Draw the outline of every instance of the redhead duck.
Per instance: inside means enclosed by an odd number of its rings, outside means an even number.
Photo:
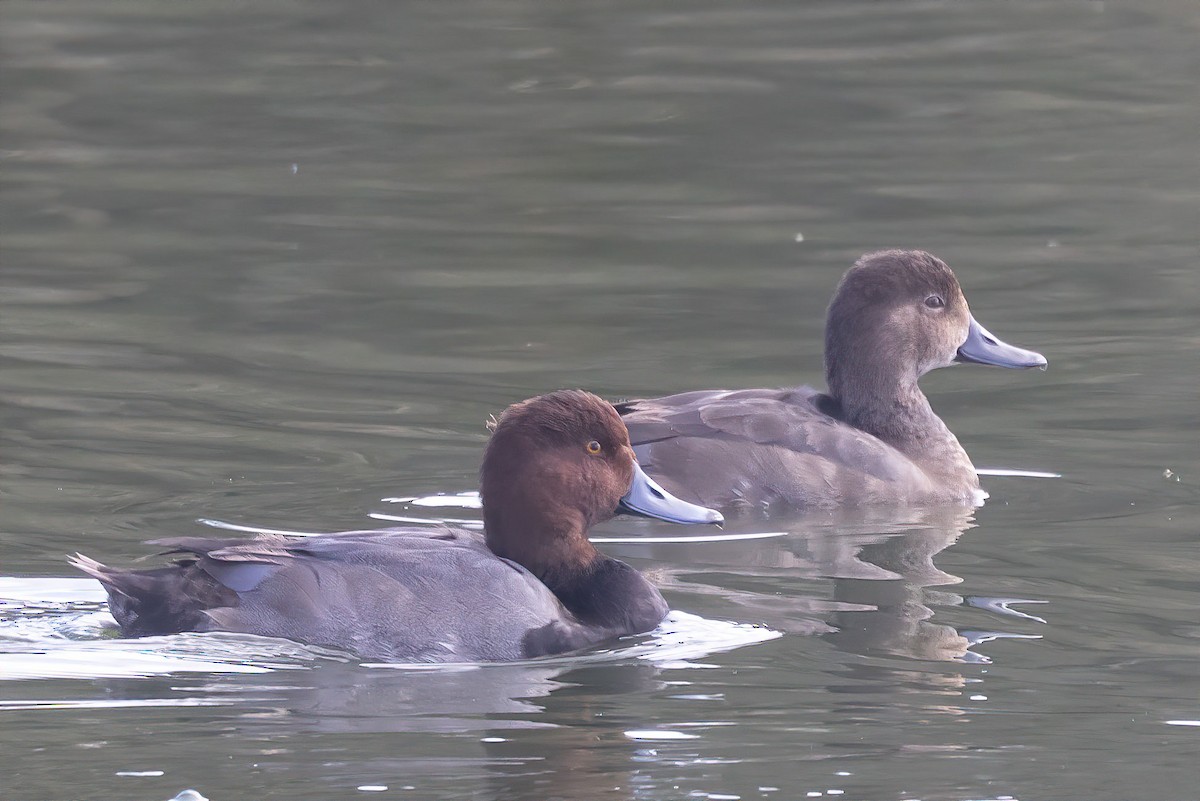
[[[613,637],[649,631],[660,623],[669,609],[659,591],[631,566],[600,554],[587,539],[588,528],[623,511],[683,523],[721,523],[721,514],[670,497],[639,469],[624,425],[610,404],[584,391],[559,391],[512,405],[496,421],[481,467],[484,533],[450,528],[411,527],[294,537],[274,535],[239,540],[180,537],[151,541],[184,556],[165,568],[130,571],[113,569],[77,553],[71,564],[104,584],[111,610],[124,635],[132,637],[194,631],[226,631],[278,637],[346,650],[368,659],[417,662],[472,662],[517,660],[578,649]]]
[[[618,404],[641,465],[671,492],[691,501],[717,507],[786,505],[805,509],[880,504],[978,503],[983,497],[975,467],[954,435],[934,412],[918,385],[919,378],[933,369],[968,362],[1018,369],[1047,366],[1043,355],[1001,342],[974,319],[955,275],[943,261],[922,251],[891,250],[864,255],[841,279],[828,310],[825,332],[826,394],[808,387],[776,389],[704,390]]]

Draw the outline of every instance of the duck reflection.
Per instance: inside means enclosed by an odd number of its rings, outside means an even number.
[[[690,596],[687,602],[673,600],[674,604],[710,615],[731,602],[739,608],[724,614],[743,620],[755,620],[789,633],[819,635],[842,650],[862,654],[884,654],[934,661],[988,661],[969,649],[974,643],[1007,635],[997,632],[961,632],[952,625],[934,621],[936,609],[967,604],[987,607],[944,588],[961,583],[962,579],[939,568],[934,559],[974,525],[972,508],[946,507],[904,510],[859,510],[809,516],[730,519],[726,527],[730,534],[765,528],[778,528],[781,536],[771,539],[653,545],[652,555],[657,564],[683,565],[647,571],[658,586]],[[619,552],[627,559],[647,550],[631,544]]]
[[[639,771],[638,756],[644,746],[623,734],[639,724],[628,717],[632,697],[649,697],[670,689],[664,666],[644,661],[606,661],[589,664],[567,658],[475,667],[367,667],[354,663],[320,664],[317,669],[234,679],[223,691],[240,697],[233,727],[241,740],[263,743],[252,757],[264,766],[276,763],[319,783],[338,778],[329,754],[345,754],[354,772],[352,780],[430,793],[451,780],[456,788],[473,785],[482,789],[472,797],[493,798],[583,799],[597,797],[632,798]],[[193,687],[207,696],[222,691],[217,685]]]
[[[638,758],[646,749],[623,734],[639,724],[627,718],[630,694],[645,696],[667,688],[660,665],[627,663],[602,665],[565,670],[557,679],[564,685],[544,700],[541,721],[545,726],[537,729],[505,730],[508,720],[482,740],[489,758],[489,797],[500,799],[541,799],[636,798],[641,779]]]
[[[950,625],[933,621],[935,608],[961,605],[964,599],[958,594],[936,588],[962,583],[962,579],[938,568],[932,559],[955,542],[973,524],[969,510],[945,509],[923,512],[877,541],[863,543],[854,556],[860,561],[892,574],[879,580],[846,577],[833,580],[833,599],[837,607],[831,618],[837,629],[826,638],[840,649],[861,654],[882,653],[923,660],[943,661],[962,660],[974,661],[980,657],[968,651],[972,642]]]

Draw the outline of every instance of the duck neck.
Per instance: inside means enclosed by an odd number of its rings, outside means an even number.
[[[841,404],[843,420],[848,423],[890,445],[906,455],[928,474],[948,478],[965,479],[977,486],[975,470],[968,456],[954,435],[934,411],[917,383],[917,376],[896,376],[882,382],[877,374],[870,382],[857,382],[853,380],[830,381],[831,392]]]
[[[486,545],[497,555],[520,564],[545,582],[545,577],[561,574],[568,576],[583,572],[601,555],[586,537],[587,521],[576,510],[560,509],[540,510],[541,514],[526,513],[521,510],[538,509],[535,504],[523,502],[512,502],[493,506],[485,502],[483,513]]]
[[[485,536],[488,547],[499,556],[519,563],[539,579],[580,622],[622,633],[639,633],[655,627],[666,616],[667,606],[659,591],[638,572],[624,563],[601,554],[586,538],[587,521],[560,513],[553,517],[555,522],[507,519],[503,513],[491,511],[484,505]]]
[[[656,627],[667,614],[668,606],[659,591],[636,570],[624,562],[599,554],[585,571],[568,576],[547,576],[543,581],[575,617],[587,625],[601,627],[618,634],[641,633]]]

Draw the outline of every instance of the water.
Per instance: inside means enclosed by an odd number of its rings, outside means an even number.
[[[1194,799],[1200,708],[1197,560],[1200,275],[1196,4],[1189,2],[695,4],[647,9],[642,3],[228,4],[6,3],[0,6],[0,778],[0,798],[170,799],[189,787],[206,798],[523,798]],[[586,654],[520,665],[426,669],[374,666],[285,642],[219,635],[125,641],[109,638],[98,585],[70,573],[63,555],[78,550],[118,564],[145,554],[148,537],[212,532],[201,518],[254,528],[319,531],[369,526],[371,515],[478,520],[469,503],[387,502],[472,491],[488,415],[539,391],[581,385],[615,399],[707,387],[819,382],[822,311],[840,274],[861,251],[886,246],[925,247],[954,265],[978,319],[998,336],[1048,355],[1046,374],[963,367],[928,376],[923,386],[981,468],[990,498],[983,508],[734,518],[727,536],[620,518],[594,532],[606,551],[650,573],[676,611],[662,630]]]

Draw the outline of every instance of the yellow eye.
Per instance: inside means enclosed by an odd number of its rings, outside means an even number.
[[[600,454],[602,450],[601,444],[595,440],[587,442],[586,448],[588,453],[594,455]]]

